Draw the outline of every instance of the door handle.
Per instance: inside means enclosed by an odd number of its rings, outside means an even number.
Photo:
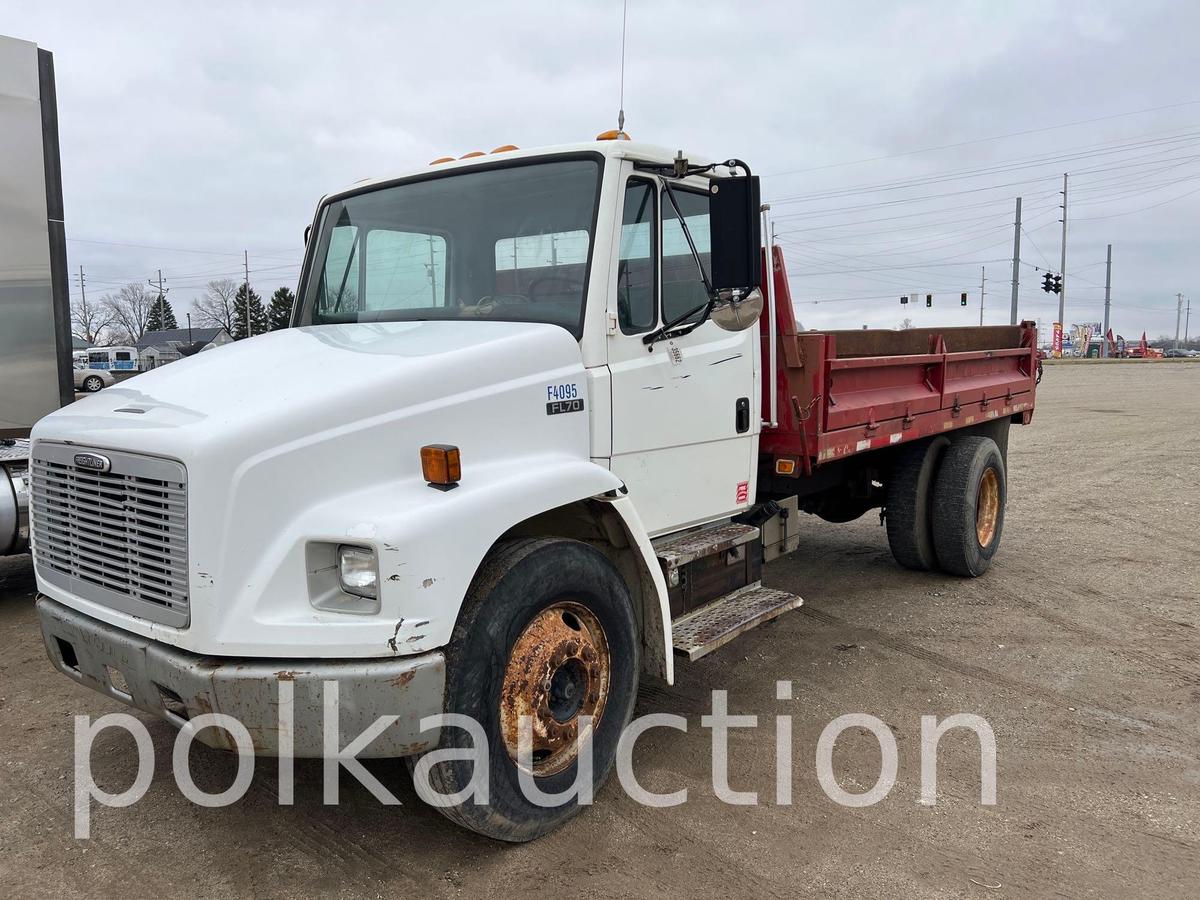
[[[737,399],[735,406],[735,427],[738,434],[744,433],[748,431],[750,427],[750,403],[749,398],[744,397]]]

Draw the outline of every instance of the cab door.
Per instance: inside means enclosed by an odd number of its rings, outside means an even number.
[[[608,349],[612,403],[612,470],[624,481],[649,534],[657,535],[735,514],[749,507],[754,496],[760,417],[758,328],[728,333],[707,320],[690,332],[647,344],[642,339],[665,323],[702,304],[708,295],[680,224],[680,216],[655,177],[632,174],[625,181],[615,279],[615,327],[609,326]],[[705,267],[708,263],[710,240],[708,196],[702,185],[674,184],[673,194]]]

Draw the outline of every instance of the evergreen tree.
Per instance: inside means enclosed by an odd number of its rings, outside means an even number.
[[[146,324],[146,331],[152,331],[174,329],[179,327],[170,302],[162,295],[157,295],[150,309]]]
[[[247,334],[247,293],[248,285],[244,282],[238,289],[234,302],[233,336],[235,340],[268,332],[268,320],[266,311],[258,294],[251,289],[249,291],[249,320],[250,330]]]
[[[290,323],[295,297],[292,291],[288,287],[284,286],[278,288],[271,297],[268,313],[269,327],[272,331],[286,328]]]

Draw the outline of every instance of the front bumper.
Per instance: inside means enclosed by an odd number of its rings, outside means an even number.
[[[438,729],[420,730],[420,719],[443,712],[446,659],[440,651],[393,659],[333,660],[260,659],[201,656],[123,630],[91,618],[43,596],[36,603],[48,656],[60,671],[85,686],[182,727],[187,720],[203,713],[221,713],[239,720],[248,730],[257,755],[278,756],[279,683],[293,684],[294,757],[324,757],[324,699],[327,681],[338,683],[339,749],[346,746],[382,715],[399,716],[357,756],[365,758],[407,756],[432,748],[438,741]],[[221,749],[236,750],[224,729],[204,728],[197,733],[196,740]]]

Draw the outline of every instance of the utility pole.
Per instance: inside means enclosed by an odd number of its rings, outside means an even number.
[[[1180,328],[1182,316],[1183,304],[1183,295],[1179,292],[1177,295],[1177,318],[1175,340],[1175,349],[1179,349],[1180,345]]]
[[[986,267],[981,267],[981,278],[980,301],[980,325],[982,326],[984,322],[984,305],[986,274]]]
[[[1063,179],[1062,228],[1060,274],[1062,280],[1059,295],[1058,320],[1061,328],[1065,329],[1065,302],[1067,291],[1066,258],[1067,250],[1067,204],[1068,174],[1064,173]]]
[[[1111,283],[1112,249],[1112,244],[1107,244],[1106,271],[1103,331],[1101,338],[1101,358],[1107,358],[1109,346],[1107,337],[1110,327]]]
[[[1015,215],[1011,302],[1010,317],[1010,324],[1015,326],[1018,322],[1018,297],[1021,239],[1021,220],[1022,198],[1017,196]]]
[[[157,301],[159,308],[159,318],[160,326],[164,325],[165,303],[165,291],[163,287],[163,281],[161,269],[157,269],[157,282],[158,294]],[[153,287],[157,283],[152,279],[148,279],[148,284]]]
[[[244,250],[245,291],[246,327],[248,337],[252,337],[250,310],[250,289],[248,263],[248,250]]]
[[[192,332],[191,318],[190,312],[186,314],[187,318],[188,336],[188,342],[189,346],[193,343]]]
[[[1190,296],[1188,297],[1186,306],[1185,315],[1184,340],[1185,345],[1189,345],[1190,309]]]

